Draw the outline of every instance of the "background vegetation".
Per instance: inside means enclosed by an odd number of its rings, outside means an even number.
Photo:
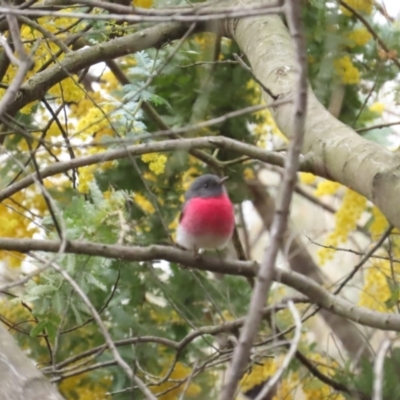
[[[196,176],[211,172],[230,176],[227,186],[238,216],[234,255],[243,260],[261,260],[262,250],[268,243],[268,230],[287,141],[268,109],[253,108],[246,112],[236,111],[264,103],[260,82],[248,66],[248,60],[234,40],[213,32],[208,26],[180,24],[155,40],[150,38],[169,23],[152,23],[150,10],[189,5],[183,2],[135,0],[134,4],[90,1],[45,4],[33,1],[13,5],[21,12],[1,17],[0,98],[12,94],[5,105],[0,99],[1,130],[0,253],[3,269],[0,304],[0,319],[24,351],[67,399],[139,399],[145,397],[105,345],[105,336],[81,296],[57,269],[65,271],[91,301],[124,361],[158,399],[214,399],[219,395],[221,380],[249,303],[252,289],[245,278],[228,274],[218,280],[203,268],[185,268],[180,258],[163,246],[161,252],[140,253],[137,246],[172,245],[184,191]],[[277,266],[290,268],[334,294],[348,274],[342,293],[352,304],[398,319],[400,242],[397,228],[390,225],[382,212],[370,200],[348,187],[308,172],[300,172],[292,211],[299,231],[289,230]],[[333,115],[356,131],[363,138],[395,152],[398,135],[392,118],[398,118],[400,33],[398,22],[388,15],[383,4],[369,0],[326,1],[310,0],[302,4],[307,47],[308,79],[318,99]],[[294,296],[303,319],[297,353],[267,399],[328,399],[372,398],[374,355],[384,338],[395,339],[371,322],[368,329],[323,311],[315,315],[315,298],[301,298],[285,285],[275,283],[270,294],[265,319],[259,331],[248,366],[240,382],[240,395],[255,398],[263,384],[279,369],[293,337],[293,320],[285,301]],[[398,375],[400,356],[394,340],[392,350],[383,353],[383,398],[400,399]],[[127,257],[118,246],[111,256],[85,246],[79,251],[69,242],[126,246],[134,250]],[[200,141],[202,137],[228,138],[254,147],[244,154],[225,142]],[[333,337],[329,345],[319,342],[315,329],[324,319]],[[35,266],[45,270],[18,286],[18,279]],[[271,157],[271,163],[260,162],[257,149]],[[121,12],[130,5],[138,7],[139,13]],[[300,221],[305,220],[314,228],[305,231]],[[314,217],[318,209],[324,209],[323,220]],[[51,254],[40,252],[52,243]],[[359,180],[368,173],[360,169]]]

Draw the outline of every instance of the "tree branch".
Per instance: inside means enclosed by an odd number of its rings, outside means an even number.
[[[321,277],[319,268],[314,261],[303,242],[293,228],[293,224],[290,222],[281,247],[281,251],[286,257],[291,269],[296,272],[308,277],[320,285],[327,284]],[[360,354],[368,358],[371,356],[367,344],[357,328],[354,324],[347,320],[331,313],[327,310],[322,309],[320,312],[322,317],[335,335],[339,338],[347,352],[351,355],[353,361],[359,358]],[[258,181],[247,184],[250,191],[253,197],[253,204],[263,222],[266,229],[270,230],[272,218],[274,212],[275,206],[273,198],[264,190]]]
[[[309,87],[309,104],[307,109],[306,132],[302,152],[309,157],[317,174],[345,185],[368,198],[380,209],[394,226],[400,228],[400,215],[397,202],[400,197],[400,159],[399,155],[361,137],[350,128],[332,116],[319,102]],[[280,99],[293,99],[297,92],[295,71],[297,67],[295,45],[280,17],[271,15],[225,22],[225,32],[236,41],[248,59],[255,75]],[[282,133],[290,139],[293,135],[291,122],[287,115],[293,115],[293,104],[287,104],[271,109],[274,119]],[[237,0],[245,5],[253,0]],[[264,92],[264,96],[269,102],[270,96]],[[273,0],[265,0],[270,5]]]
[[[58,393],[56,389],[42,374],[39,370],[37,370],[31,360],[23,353],[15,342],[14,338],[10,335],[0,322],[0,364],[1,390],[0,399],[15,400],[25,399],[38,400],[48,399],[57,400],[63,400],[63,397]]]
[[[220,400],[230,400],[234,398],[238,383],[248,362],[250,351],[261,321],[261,316],[260,312],[266,301],[273,278],[276,258],[285,233],[290,210],[290,206],[296,182],[296,177],[300,164],[300,154],[305,131],[305,122],[307,103],[307,77],[306,44],[301,16],[301,4],[296,0],[285,0],[285,14],[290,28],[291,34],[296,44],[297,66],[298,77],[296,83],[297,94],[295,97],[294,106],[290,114],[292,137],[285,163],[283,178],[279,191],[276,211],[272,222],[270,242],[265,252],[257,277],[251,298],[247,317],[240,336],[238,344],[235,348],[232,360],[227,371],[225,381],[220,396]]]
[[[141,155],[147,153],[162,152],[166,152],[174,150],[187,151],[194,149],[210,149],[219,148],[237,152],[258,160],[276,165],[282,166],[284,162],[284,158],[281,154],[264,150],[255,146],[250,145],[222,136],[214,137],[212,136],[193,139],[183,139],[171,140],[127,146],[123,148],[115,150],[101,152],[91,155],[72,159],[65,161],[52,164],[40,171],[40,176],[42,179],[77,168],[85,166],[128,157]],[[38,174],[33,173],[0,191],[0,202],[34,183]],[[301,164],[301,170],[308,171],[308,163],[305,159]]]
[[[138,7],[127,7],[127,12],[122,13],[120,9],[117,14],[110,13],[106,14],[101,13],[95,14],[90,14],[90,19],[95,20],[105,20],[126,21],[131,23],[138,22],[164,22],[168,21],[191,22],[206,22],[212,20],[217,20],[235,18],[248,17],[282,12],[282,7],[275,4],[267,5],[263,3],[256,4],[249,7],[238,6],[228,7],[221,6],[217,3],[210,2],[208,7],[192,7],[186,10],[177,8],[173,9],[155,10],[149,10]],[[20,9],[12,7],[0,7],[0,14],[17,16],[21,15],[33,17],[49,16],[65,18],[71,18],[88,19],[88,15],[83,13],[75,12],[61,12],[43,9]]]
[[[152,245],[147,247],[113,245],[81,241],[67,241],[65,253],[76,254],[82,254],[134,262],[164,260],[200,270],[246,277],[255,277],[258,267],[257,262],[222,260],[218,257],[212,257],[204,255],[197,259],[192,252],[182,250],[169,246]],[[360,324],[383,330],[400,331],[400,315],[378,312],[357,306],[346,300],[332,294],[309,278],[292,271],[287,271],[277,268],[274,273],[274,280],[290,287],[307,297],[310,301],[335,314]],[[31,251],[41,251],[54,253],[59,250],[60,242],[53,240],[19,239],[0,238],[0,250],[17,251],[23,253],[27,253]]]

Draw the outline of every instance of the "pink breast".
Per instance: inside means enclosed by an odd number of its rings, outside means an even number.
[[[183,226],[192,234],[202,235],[210,233],[223,236],[232,234],[234,227],[234,212],[232,204],[229,198],[225,194],[219,197],[205,198],[193,198],[186,204],[182,221]]]

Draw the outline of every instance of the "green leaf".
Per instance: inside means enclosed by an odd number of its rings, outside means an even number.
[[[85,276],[88,283],[95,286],[101,290],[105,292],[107,292],[107,286],[105,285],[96,278],[93,274],[89,273],[88,272]]]
[[[41,334],[48,324],[48,320],[41,320],[40,322],[36,324],[36,326],[31,329],[30,334],[31,337],[36,337],[40,334]]]
[[[390,278],[386,279],[391,291],[391,295],[390,296],[385,302],[386,307],[390,309],[391,308],[393,307],[398,303],[400,295],[400,286]]]
[[[46,296],[54,293],[57,289],[55,286],[46,284],[38,284],[30,289],[27,295],[31,297],[36,297],[38,298]]]
[[[100,190],[96,182],[97,181],[92,181],[89,186],[91,198],[95,206],[100,207],[104,204],[104,199],[103,194]]]

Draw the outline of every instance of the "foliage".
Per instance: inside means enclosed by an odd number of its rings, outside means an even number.
[[[1,184],[5,188],[23,177],[60,161],[92,156],[133,144],[149,144],[165,138],[158,131],[195,124],[262,102],[260,87],[242,66],[232,61],[240,49],[232,40],[209,33],[196,33],[179,45],[175,42],[156,49],[150,48],[66,78],[52,87],[43,99],[21,108],[10,123],[1,125],[3,146]],[[196,329],[234,320],[246,315],[251,289],[243,278],[228,276],[219,281],[206,273],[161,261],[131,262],[81,254],[71,254],[61,251],[51,256],[77,283],[99,312],[121,355],[156,395],[163,400],[176,399],[183,395],[191,399],[216,398],[229,349],[218,350],[215,335],[202,335],[179,350],[159,340],[125,341],[132,337],[159,337],[178,343]],[[4,200],[0,206],[1,238],[61,239],[131,246],[170,243],[175,231],[184,192],[194,177],[210,171],[208,165],[185,150],[166,153],[151,152],[114,161],[107,159],[46,178]],[[57,271],[50,268],[25,284],[23,290],[5,292],[0,304],[0,318],[14,333],[21,346],[68,399],[104,399],[112,392],[119,399],[142,398],[110,354],[101,347],[91,354],[84,353],[104,344],[104,338],[83,300]],[[399,71],[392,61],[400,49],[399,33],[391,23],[378,24],[372,16],[377,11],[370,0],[348,0],[348,4],[364,15],[378,36],[386,39],[390,54],[382,50],[359,19],[335,3],[313,0],[303,6],[308,46],[309,79],[320,101],[327,107],[336,91],[343,87],[345,91],[339,119],[355,128],[363,128],[380,122],[385,109],[378,96],[387,81],[395,80]],[[46,16],[21,22],[21,36],[26,51],[33,54],[34,66],[26,75],[25,82],[60,62],[68,53],[87,46],[98,46],[144,28],[140,25],[110,19],[98,20]],[[334,225],[319,242],[318,264],[334,263],[339,254],[338,248],[353,238],[358,228],[370,246],[389,226],[381,211],[352,189],[310,174],[300,173],[299,183],[316,201],[340,204],[334,215]],[[397,312],[399,301],[399,272],[400,243],[395,229],[389,248],[382,247],[377,253],[382,259],[371,259],[366,263],[358,303],[366,308],[387,312]],[[287,145],[268,110],[224,120],[215,125],[186,132],[185,137],[223,136],[271,150]],[[241,381],[242,392],[249,395],[280,368],[286,351],[267,346],[275,326],[289,330],[294,323],[285,310],[275,313],[272,325],[265,323],[259,333],[256,362],[251,362]],[[372,369],[365,361],[357,372],[314,345],[315,338],[302,334],[301,350],[324,375],[371,394]],[[308,399],[340,399],[350,398],[311,374],[298,360],[294,360],[275,389],[274,399],[293,399],[300,392]],[[272,168],[252,160],[237,160],[238,154],[229,149],[221,149],[216,153],[206,150],[206,155],[215,157],[229,179],[228,189],[237,210],[249,199],[246,183]],[[398,392],[398,353],[396,349],[384,360],[385,399]],[[0,256],[6,270],[15,274],[28,269],[36,262],[24,254],[0,250]],[[1,97],[15,77],[18,70],[1,51],[0,56]],[[386,128],[359,133],[369,140],[388,147],[393,130]],[[163,8],[171,3],[166,1],[134,0],[134,6]],[[277,284],[270,297],[275,300],[288,293]],[[95,7],[89,12],[106,16],[109,12]],[[303,326],[312,330],[313,318]],[[66,13],[78,10],[60,7]],[[2,33],[10,40],[8,28]]]

